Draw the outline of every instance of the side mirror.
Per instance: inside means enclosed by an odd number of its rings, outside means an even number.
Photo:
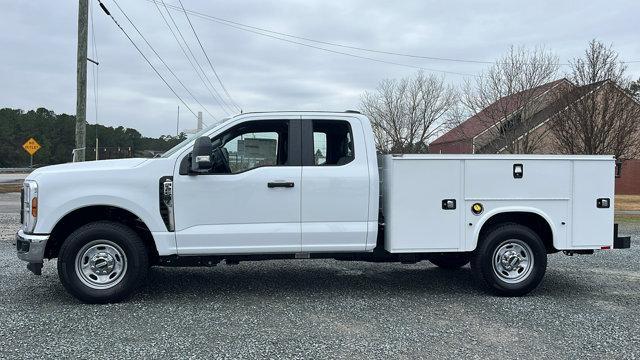
[[[211,140],[208,136],[204,136],[196,139],[191,156],[191,171],[194,173],[200,173],[209,171],[212,167],[212,145]]]

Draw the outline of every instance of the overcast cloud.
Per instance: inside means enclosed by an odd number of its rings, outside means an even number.
[[[250,25],[319,40],[375,49],[439,57],[493,60],[512,44],[529,46],[544,45],[556,53],[562,62],[581,54],[590,39],[595,38],[613,45],[625,60],[640,60],[639,25],[640,1],[428,1],[424,0],[382,1],[291,1],[206,1],[182,0],[185,8]],[[361,92],[375,88],[379,80],[410,75],[413,69],[343,56],[271,39],[193,17],[192,21],[205,47],[229,92],[244,111],[277,110],[341,110],[358,108]],[[0,107],[31,109],[42,106],[60,113],[75,114],[77,1],[3,1],[0,16]],[[97,6],[97,2],[90,1],[95,17],[94,27],[100,64],[99,101],[99,122],[106,125],[132,127],[149,136],[175,133],[178,101],[144,61],[116,26]],[[184,57],[153,3],[143,0],[118,0],[120,5],[197,98],[217,118],[226,114],[213,99]],[[411,59],[333,48],[337,50],[429,68],[478,74],[486,65]],[[111,0],[104,0],[105,4],[194,111],[202,110],[156,60]],[[202,66],[209,69],[182,13],[171,12]],[[196,127],[194,117],[181,105],[181,129]],[[90,76],[88,96],[88,122],[95,122],[92,81]],[[629,74],[636,79],[640,76],[640,63],[629,64]],[[448,82],[460,84],[464,77],[457,75],[445,75]],[[205,112],[204,120],[210,124],[214,120]]]

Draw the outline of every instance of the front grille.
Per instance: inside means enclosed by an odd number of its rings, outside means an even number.
[[[20,219],[20,223],[23,224],[25,219],[24,220],[25,198],[25,192],[24,185],[21,189],[21,197],[20,204],[21,202]]]

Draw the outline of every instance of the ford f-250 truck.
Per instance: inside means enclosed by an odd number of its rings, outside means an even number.
[[[124,299],[142,283],[150,266],[213,266],[223,261],[228,264],[254,260],[331,258],[342,260],[415,263],[426,259],[443,268],[459,268],[470,262],[472,270],[487,288],[498,294],[516,296],[530,292],[541,282],[547,267],[547,254],[563,251],[567,254],[592,254],[595,250],[630,247],[629,237],[619,237],[614,226],[614,157],[608,156],[474,155],[385,155],[379,163],[369,119],[356,112],[281,112],[243,114],[207,129],[156,158],[112,160],[56,165],[37,169],[26,178],[22,192],[22,226],[16,237],[17,254],[32,272],[40,274],[44,259],[56,258],[60,281],[69,292],[84,302],[112,302]]]

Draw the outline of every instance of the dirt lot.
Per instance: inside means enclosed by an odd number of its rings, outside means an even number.
[[[591,256],[550,255],[547,276],[539,289],[524,298],[499,298],[478,290],[468,267],[455,271],[444,271],[425,262],[413,265],[349,263],[328,260],[251,262],[211,268],[154,268],[145,287],[128,302],[103,306],[81,304],[65,292],[58,280],[55,261],[47,262],[40,278],[30,274],[16,257],[13,236],[18,226],[18,194],[0,194],[0,358],[170,358],[348,358],[353,359],[428,358],[475,359],[499,358],[538,359],[634,359],[640,357],[640,223],[623,223],[620,232],[633,235],[632,249],[603,251]]]

